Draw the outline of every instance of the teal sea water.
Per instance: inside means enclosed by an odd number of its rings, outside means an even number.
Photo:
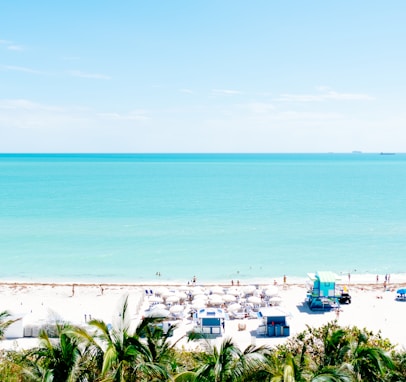
[[[290,277],[306,277],[307,272],[319,270],[359,273],[406,273],[406,155],[352,154],[308,154],[232,155],[225,154],[75,155],[62,155],[1,154],[0,162],[0,280],[27,281],[141,282],[146,281],[188,281],[196,274],[199,281],[208,281],[272,279],[286,274]]]

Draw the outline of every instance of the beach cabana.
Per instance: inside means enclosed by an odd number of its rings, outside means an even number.
[[[222,309],[218,308],[208,308],[204,309],[200,309],[197,313],[197,317],[200,323],[200,326],[202,333],[213,335],[221,335],[222,331],[224,328],[225,313]]]
[[[290,335],[290,327],[287,322],[287,314],[279,308],[273,307],[264,307],[259,310],[258,314],[258,318],[262,319],[262,325],[259,326],[259,331],[260,333],[262,328],[262,333],[270,337],[285,337]]]
[[[336,282],[341,279],[334,273],[327,271],[321,271],[314,273],[309,273],[308,276],[313,284],[307,294],[307,298],[306,299],[309,305],[310,309],[315,310],[329,310],[333,308],[337,305],[338,297],[340,297],[336,295]]]

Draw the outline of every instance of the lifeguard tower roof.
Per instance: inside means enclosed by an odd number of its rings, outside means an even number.
[[[317,279],[322,283],[335,283],[335,282],[340,280],[341,278],[333,272],[329,271],[319,271],[315,273],[308,273],[308,277],[313,281],[316,281]]]

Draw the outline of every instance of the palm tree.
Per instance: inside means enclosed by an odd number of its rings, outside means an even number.
[[[378,381],[382,381],[385,373],[394,368],[394,364],[390,355],[382,348],[376,345],[370,345],[368,342],[368,333],[360,331],[357,332],[355,338],[351,343],[348,355],[349,360],[349,364],[353,371],[357,381],[363,381],[363,380],[371,382]]]
[[[298,371],[293,357],[291,353],[284,354],[281,358],[281,352],[273,352],[266,357],[267,361],[265,366],[259,373],[264,381],[277,382],[293,382],[301,380],[296,378],[298,375]]]
[[[45,330],[41,330],[39,336],[40,342],[40,346],[28,352],[26,360],[28,364],[23,374],[31,376],[33,380],[44,381],[76,381],[80,370],[80,362],[82,358],[82,354],[80,350],[78,341],[74,338],[68,335],[69,326],[61,326],[57,326],[58,339],[54,341],[51,340]]]
[[[243,352],[233,343],[231,338],[225,338],[219,348],[208,345],[208,352],[202,353],[200,360],[201,365],[195,370],[195,377],[196,381],[230,382],[234,381],[255,380],[254,376],[262,367],[265,363],[265,359],[264,354],[268,352],[268,347],[256,347],[252,345],[247,347]],[[191,338],[196,339],[197,337]]]
[[[86,330],[77,328],[73,334],[82,341],[86,346],[88,352],[93,354],[95,359],[99,360],[98,365],[101,378],[106,381],[123,382],[128,382],[142,380],[164,380],[169,379],[169,373],[165,366],[158,362],[163,361],[167,348],[165,341],[160,342],[158,333],[163,334],[150,328],[160,320],[157,318],[147,318],[141,321],[133,333],[130,332],[130,321],[128,315],[128,295],[124,301],[120,315],[119,313],[120,320],[116,326],[111,327],[101,320],[93,320],[88,323],[96,329],[95,333],[89,334]],[[146,339],[142,338],[143,335],[150,335],[154,338]]]
[[[9,319],[11,316],[11,314],[6,310],[2,312],[0,312],[0,339],[4,339],[4,335],[8,327],[20,319]]]

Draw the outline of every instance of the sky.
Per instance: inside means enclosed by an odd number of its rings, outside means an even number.
[[[283,0],[93,0],[49,1],[13,0],[0,3],[0,153],[36,152],[40,153],[79,152],[155,153],[248,152],[274,153],[285,152],[405,152],[406,132],[406,1],[344,0],[337,1]]]

